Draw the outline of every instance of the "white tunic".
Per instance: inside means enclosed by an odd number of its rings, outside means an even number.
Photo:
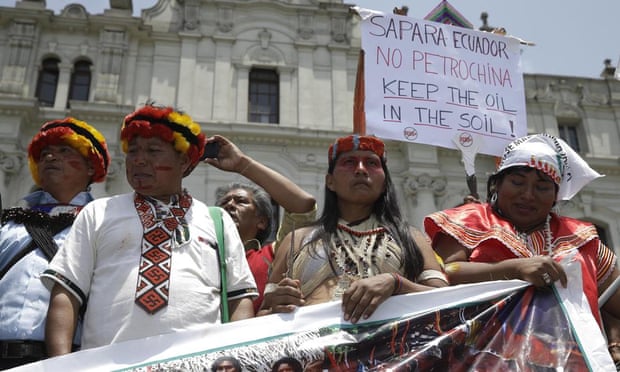
[[[148,313],[134,303],[143,234],[143,228],[134,206],[134,194],[130,193],[96,200],[88,204],[78,215],[63,246],[56,255],[43,275],[44,281],[51,286],[50,279],[62,285],[74,294],[81,302],[88,297],[82,337],[82,349],[90,348],[128,340],[195,328],[220,322],[220,281],[214,225],[206,205],[195,198],[185,217],[190,229],[190,241],[173,248],[168,306],[152,315]],[[229,299],[257,296],[256,286],[246,260],[244,250],[235,225],[228,214],[222,212],[227,258],[227,280]]]

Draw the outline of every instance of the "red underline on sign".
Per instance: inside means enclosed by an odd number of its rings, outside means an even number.
[[[467,108],[477,109],[480,107],[476,105],[473,106],[460,104],[452,102],[447,102],[445,103],[449,105],[453,105],[455,106]]]
[[[504,136],[494,135],[481,133],[481,132],[467,130],[461,129],[457,129],[458,132],[466,132],[480,135],[485,137],[489,137],[503,139],[507,139],[511,137],[510,135]]]
[[[486,109],[490,111],[493,111],[502,113],[511,115],[516,116],[517,114],[516,112],[508,111],[499,110],[494,108],[487,107]]]
[[[417,101],[434,102],[438,102],[435,100],[419,98],[408,97],[390,96],[384,96],[384,99],[393,99],[412,100]]]
[[[453,128],[437,126],[432,124],[418,123],[414,123],[414,125],[419,126],[434,127],[432,128],[441,129],[452,130]]]

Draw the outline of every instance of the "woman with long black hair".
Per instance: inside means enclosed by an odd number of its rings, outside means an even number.
[[[391,178],[386,165],[385,144],[377,137],[352,135],[340,138],[329,148],[329,166],[325,181],[325,200],[322,214],[315,224],[294,231],[285,238],[276,254],[260,315],[292,311],[298,306],[341,300],[345,319],[355,323],[370,316],[380,304],[393,294],[415,292],[448,285],[447,281],[424,233],[406,224],[402,217]],[[283,247],[293,247],[290,251]]]

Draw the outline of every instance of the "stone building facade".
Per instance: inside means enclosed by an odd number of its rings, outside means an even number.
[[[148,101],[175,106],[189,113],[207,133],[228,136],[247,153],[290,178],[316,196],[321,210],[327,148],[334,138],[352,132],[354,90],[360,44],[359,18],[340,0],[160,0],[151,8],[141,10],[141,17],[132,17],[132,0],[112,0],[103,14],[89,14],[81,4],[67,5],[58,15],[46,8],[45,0],[20,0],[15,7],[0,7],[0,191],[4,208],[13,204],[32,187],[25,149],[30,139],[44,121],[72,115],[97,127],[106,136],[113,160],[107,182],[92,186],[96,197],[129,191],[118,139],[122,117]],[[620,83],[612,75],[598,80],[574,76],[524,75],[529,133],[547,132],[567,139],[595,169],[607,176],[590,184],[560,211],[564,214],[593,221],[611,246],[620,248]],[[458,151],[424,145],[387,141],[390,170],[408,222],[419,227],[424,214],[459,204],[468,192]],[[202,164],[184,182],[195,197],[213,204],[216,188],[241,177]],[[494,168],[495,158],[479,155],[476,161],[479,192],[484,196],[487,176]]]

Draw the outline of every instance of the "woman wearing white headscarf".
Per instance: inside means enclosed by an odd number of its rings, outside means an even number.
[[[496,172],[489,178],[487,186],[488,203],[471,203],[455,208],[433,213],[425,218],[424,225],[436,252],[444,259],[445,269],[451,284],[469,283],[492,280],[519,279],[528,281],[538,287],[548,286],[557,281],[566,288],[567,276],[558,260],[570,251],[581,264],[583,280],[583,289],[594,317],[601,325],[601,316],[598,305],[598,298],[620,273],[615,266],[616,256],[600,239],[595,226],[586,222],[556,214],[551,210],[558,201],[570,199],[589,182],[601,176],[562,140],[546,134],[538,134],[517,139],[506,147]],[[602,309],[616,316],[620,315],[620,293],[614,293]],[[617,343],[610,343],[610,350],[620,345]]]

